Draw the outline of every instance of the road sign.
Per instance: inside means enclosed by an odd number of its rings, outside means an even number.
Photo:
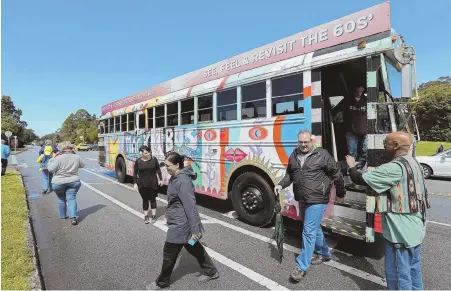
[[[12,132],[8,131],[6,131],[5,134],[9,139],[12,135]]]

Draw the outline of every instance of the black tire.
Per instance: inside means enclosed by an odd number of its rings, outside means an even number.
[[[235,181],[232,187],[232,203],[235,210],[239,217],[245,222],[254,226],[262,227],[271,222],[274,216],[274,212],[276,200],[272,187],[269,184],[263,177],[256,173],[248,172],[240,175]]]
[[[126,179],[126,165],[124,159],[121,157],[120,157],[116,160],[116,164],[115,169],[117,179],[120,183],[124,183]]]
[[[423,169],[423,175],[425,179],[429,179],[431,177],[432,173],[432,168],[427,165],[423,164],[421,164],[421,165]]]

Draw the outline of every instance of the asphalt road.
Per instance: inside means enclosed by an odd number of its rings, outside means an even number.
[[[77,196],[79,225],[73,227],[68,220],[59,220],[57,209],[57,200],[54,193],[42,195],[41,177],[36,161],[38,148],[30,148],[17,156],[17,165],[23,176],[30,203],[30,210],[36,235],[42,272],[46,289],[142,289],[156,278],[161,268],[163,247],[166,227],[164,221],[165,195],[160,195],[157,212],[158,220],[155,224],[145,225],[141,216],[141,200],[139,194],[132,189],[132,185],[118,183],[113,174],[97,165],[97,152],[79,152],[87,165],[80,173],[83,184]],[[271,238],[274,232],[272,228],[258,228],[250,226],[236,219],[230,203],[199,195],[198,200],[199,208],[206,230],[202,243],[206,246],[221,274],[220,279],[204,283],[197,282],[201,271],[195,259],[183,250],[172,277],[171,289],[259,289],[281,290],[285,289],[384,289],[384,267],[383,258],[375,246],[337,236],[327,236],[328,243],[333,250],[333,261],[312,267],[302,283],[294,284],[287,279],[294,265],[294,259],[300,247],[299,225],[288,221],[285,255],[282,264],[278,262],[276,249]],[[448,289],[451,285],[449,251],[451,232],[451,197],[450,180],[427,180],[432,197],[432,208],[428,213],[429,224],[422,252],[423,258],[423,278],[426,289]]]

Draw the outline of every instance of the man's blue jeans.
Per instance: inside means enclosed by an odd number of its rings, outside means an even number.
[[[320,224],[322,220],[323,215],[327,207],[327,204],[304,204],[304,223],[302,237],[302,247],[301,252],[296,259],[296,263],[297,267],[300,271],[306,272],[310,266],[313,253],[315,252],[326,257],[330,257],[331,255]]]
[[[54,175],[47,170],[48,169],[43,169],[42,172],[43,190],[47,190],[51,191],[52,190],[52,186],[51,181],[53,176]]]
[[[368,142],[368,138],[366,134],[365,137],[359,137],[355,135],[355,134],[351,132],[347,132],[346,137],[349,155],[354,157],[358,162],[364,162],[367,160]],[[358,156],[360,152],[362,154]],[[359,147],[360,147],[360,151],[359,151]]]
[[[52,184],[54,192],[55,192],[58,198],[58,206],[59,214],[60,218],[66,218],[66,200],[69,210],[69,218],[77,218],[77,206],[76,195],[81,186],[81,181],[79,181],[68,183],[62,184]]]
[[[423,290],[423,286],[421,268],[421,244],[415,247],[407,248],[402,244],[395,244],[385,240],[385,270],[388,290]]]

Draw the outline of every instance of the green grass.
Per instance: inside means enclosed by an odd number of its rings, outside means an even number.
[[[1,290],[30,290],[31,286],[29,282],[33,270],[32,261],[32,255],[28,250],[26,245],[25,222],[28,218],[28,214],[26,202],[26,192],[19,174],[17,171],[7,171],[5,176],[1,177],[1,230],[1,253],[2,257],[1,262]]]
[[[416,148],[416,156],[421,156],[432,155],[436,153],[438,148],[442,143],[443,145],[445,150],[451,148],[451,143],[445,142],[435,142],[425,141],[421,141],[417,143]]]

